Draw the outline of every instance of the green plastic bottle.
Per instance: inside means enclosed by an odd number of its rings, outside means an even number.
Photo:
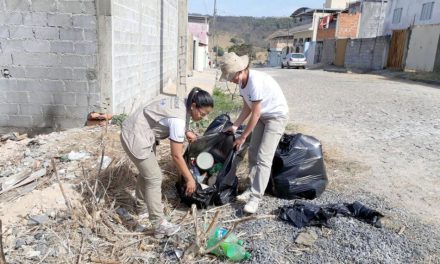
[[[239,261],[249,259],[251,255],[247,252],[243,246],[243,241],[238,239],[234,234],[230,234],[220,245],[220,246],[210,252],[211,253],[217,256],[225,256],[231,260],[235,261]],[[207,247],[209,248],[216,245],[229,231],[224,228],[216,228],[210,237],[207,242]]]
[[[245,248],[242,246],[237,244],[231,243],[222,243],[221,246],[224,251],[227,258],[233,261],[241,261],[249,259],[251,256],[252,255],[248,252],[246,252]]]

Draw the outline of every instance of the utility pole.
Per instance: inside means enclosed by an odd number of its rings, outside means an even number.
[[[216,45],[216,39],[217,41],[216,34],[216,21],[217,11],[216,4],[216,0],[214,0],[214,4],[213,19],[213,50],[215,47],[215,60],[214,60],[216,67],[217,65],[218,47],[218,45]]]

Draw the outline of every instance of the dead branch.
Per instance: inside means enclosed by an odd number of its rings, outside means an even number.
[[[235,219],[231,220],[223,221],[223,223],[228,223],[243,222],[252,220],[256,220],[269,218],[275,218],[278,216],[274,215],[261,215],[257,216],[251,216]]]
[[[71,203],[66,194],[63,187],[62,186],[58,173],[55,162],[54,158],[52,158],[52,166],[56,176],[57,180],[58,183],[63,196],[67,207],[69,210],[70,214],[72,214],[72,207]]]
[[[80,264],[81,263],[82,253],[84,246],[84,235],[82,235],[81,239],[81,243],[79,255],[78,254],[77,264]]]
[[[6,261],[3,249],[3,240],[2,242],[3,236],[2,238],[3,234],[2,227],[2,222],[0,219],[0,264],[6,264]]]
[[[119,264],[120,262],[118,261],[105,259],[101,259],[96,257],[91,256],[90,259],[92,262],[106,264]]]

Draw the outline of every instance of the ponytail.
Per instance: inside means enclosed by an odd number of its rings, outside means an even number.
[[[210,107],[214,108],[214,103],[213,99],[209,93],[202,89],[198,87],[194,87],[190,92],[188,96],[188,98],[186,102],[186,107],[187,111],[189,111],[191,107],[191,106],[194,102],[197,108]]]

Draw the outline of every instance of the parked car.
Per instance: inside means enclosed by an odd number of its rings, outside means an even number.
[[[294,67],[298,68],[302,68],[305,69],[307,62],[305,55],[302,53],[290,53],[283,57],[281,64],[281,68],[287,67],[288,68]]]

